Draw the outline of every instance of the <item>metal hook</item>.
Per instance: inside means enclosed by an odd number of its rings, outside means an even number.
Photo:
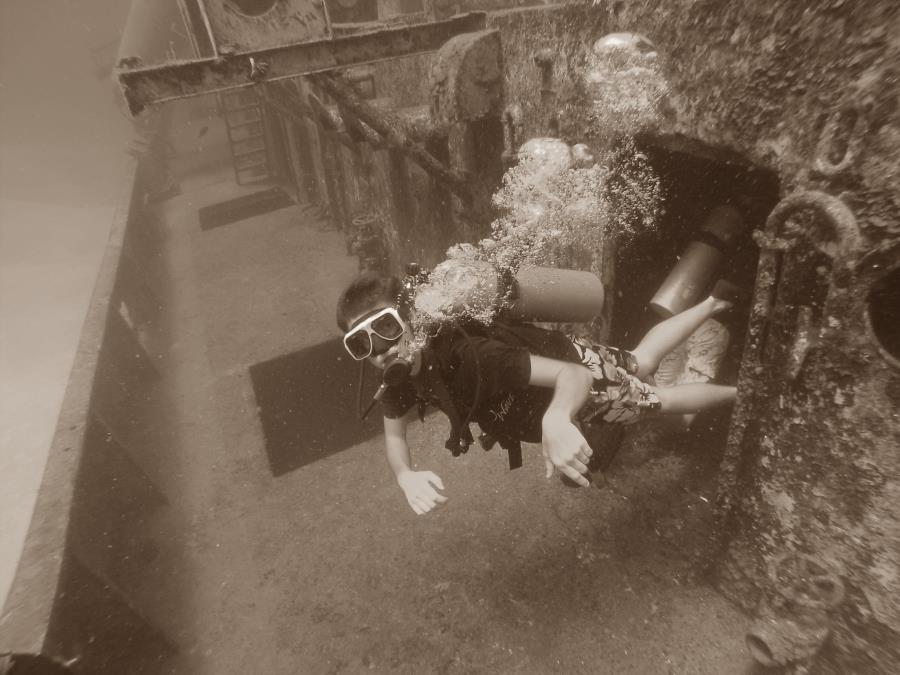
[[[789,196],[777,204],[767,219],[765,227],[765,236],[772,242],[783,241],[783,235],[779,238],[780,230],[790,217],[801,211],[813,210],[834,228],[833,236],[828,238],[835,240],[836,246],[834,250],[822,250],[832,258],[858,249],[861,243],[859,229],[854,214],[846,204],[839,198],[820,191],[802,191]]]
[[[266,78],[269,68],[269,63],[261,59],[257,59],[251,56],[249,59],[250,71],[248,76],[251,81],[255,82],[259,82]]]
[[[796,243],[783,232],[785,223],[798,212],[812,210],[831,225],[833,231],[827,236],[829,247],[820,241],[816,247],[834,261],[852,267],[853,263],[849,254],[859,249],[860,235],[855,216],[842,200],[826,193],[815,191],[805,191],[789,196],[777,204],[766,221],[765,231],[754,233],[754,238],[761,247],[759,279],[763,279],[766,283],[757,283],[753,321],[763,321],[768,314],[774,300],[776,271],[781,256],[791,251]],[[818,337],[811,307],[805,306],[800,309],[793,345],[790,352],[787,376],[792,381],[796,380],[809,353],[815,346]],[[763,339],[761,335],[751,346],[750,352],[756,359],[764,350]]]

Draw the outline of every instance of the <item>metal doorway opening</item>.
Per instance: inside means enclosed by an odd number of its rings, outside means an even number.
[[[753,230],[762,227],[768,214],[778,201],[779,181],[774,173],[756,167],[739,156],[689,140],[652,137],[640,140],[639,149],[646,154],[661,183],[663,204],[657,229],[638,236],[617,252],[616,275],[617,296],[614,304],[612,328],[612,343],[632,347],[661,317],[649,308],[649,302],[687,247],[698,235],[705,218],[715,208],[727,205],[740,212],[743,223],[740,231],[727,246],[724,257],[705,291],[709,292],[717,279],[726,279],[738,289],[736,307],[723,319],[732,338],[720,375],[724,380],[735,376],[740,360],[758,259],[758,248],[752,238]]]

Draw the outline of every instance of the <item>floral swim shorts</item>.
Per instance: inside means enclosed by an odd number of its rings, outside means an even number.
[[[595,380],[588,398],[578,415],[578,420],[583,423],[595,423],[600,421],[625,425],[635,423],[642,415],[660,408],[660,402],[651,385],[639,379],[636,375],[639,366],[634,356],[629,351],[592,344],[581,338],[569,336],[582,362],[591,372]]]

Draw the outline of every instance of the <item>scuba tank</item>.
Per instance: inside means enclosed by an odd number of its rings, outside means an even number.
[[[602,281],[593,273],[585,271],[532,266],[524,267],[515,273],[508,271],[498,272],[492,264],[482,261],[449,259],[434,267],[428,281],[417,288],[415,306],[417,312],[435,320],[452,320],[463,317],[532,322],[587,322],[599,315],[603,308],[605,296]]]
[[[698,234],[688,245],[673,268],[649,303],[651,308],[658,314],[664,317],[670,317],[696,304],[710,288],[720,265],[724,260],[728,246],[744,226],[740,213],[731,206],[718,206],[711,211]]]
[[[521,270],[508,281],[507,304],[501,316],[515,321],[536,322],[567,322],[578,323],[591,321],[602,312],[605,298],[603,285],[599,278],[591,272],[547,267],[528,267]]]

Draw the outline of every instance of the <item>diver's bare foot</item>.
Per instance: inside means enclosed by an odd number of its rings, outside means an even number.
[[[743,297],[743,292],[741,288],[735,284],[725,279],[719,279],[714,286],[711,292],[711,297],[714,301],[713,314],[724,312],[734,306],[734,303]]]
[[[733,302],[713,296],[709,297],[712,302],[711,315],[714,316],[723,312],[724,312],[733,307]]]

